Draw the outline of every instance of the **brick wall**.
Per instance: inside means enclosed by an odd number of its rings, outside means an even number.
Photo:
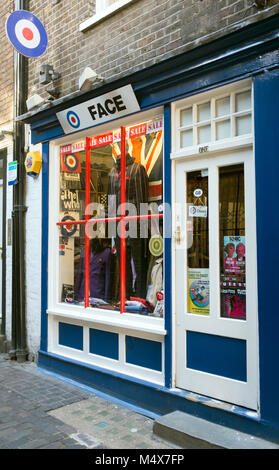
[[[4,128],[10,124],[13,117],[13,48],[6,36],[5,27],[6,19],[12,11],[12,6],[13,2],[7,1],[2,1],[0,4],[0,75],[0,126]]]
[[[258,13],[254,0],[135,0],[123,9],[84,32],[79,32],[79,24],[94,14],[95,10],[95,0],[62,0],[54,6],[54,1],[30,0],[30,10],[37,15],[45,25],[49,38],[49,44],[46,53],[40,58],[29,61],[30,78],[29,95],[38,92],[45,97],[45,91],[48,86],[39,86],[38,68],[41,63],[50,63],[62,76],[57,83],[61,97],[78,89],[78,78],[86,66],[90,66],[108,81],[112,80],[152,65],[169,57],[183,52],[190,47],[194,47],[193,41],[201,37],[220,30],[220,34],[225,34],[228,27],[233,24],[245,20],[249,17]],[[279,0],[268,0],[268,6],[275,5]]]

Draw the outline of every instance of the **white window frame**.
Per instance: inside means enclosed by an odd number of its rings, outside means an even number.
[[[96,13],[92,16],[83,22],[79,26],[79,31],[83,32],[110,16],[119,11],[123,8],[135,1],[136,0],[114,0],[114,2],[109,5],[109,0],[96,0]]]
[[[199,156],[200,157],[211,152],[222,151],[226,148],[239,148],[248,146],[253,143],[253,120],[251,124],[251,133],[243,135],[236,136],[235,127],[235,122],[236,118],[249,113],[252,118],[253,108],[253,97],[251,93],[251,109],[243,111],[236,112],[233,105],[235,94],[250,90],[252,94],[252,83],[250,79],[247,79],[206,92],[172,103],[172,146],[171,159]],[[213,111],[209,120],[201,123],[194,122],[192,126],[180,127],[180,112],[184,109],[191,107],[196,110],[197,106],[210,101]],[[192,127],[195,134],[201,124],[211,124],[211,141],[203,144],[194,143],[192,146],[180,148],[180,131]],[[226,120],[228,117],[231,120],[232,136],[221,140],[216,140],[215,131],[215,123],[219,121]],[[231,103],[231,110],[229,115],[220,117],[215,117],[215,101],[230,95]]]
[[[159,318],[128,313],[123,313],[106,310],[102,310],[95,308],[86,308],[82,306],[68,305],[58,301],[59,297],[59,232],[56,224],[59,219],[59,187],[60,181],[59,177],[60,171],[60,146],[84,140],[86,136],[92,136],[101,134],[107,132],[113,128],[124,126],[131,126],[143,120],[155,119],[158,116],[163,116],[163,108],[157,108],[131,116],[90,129],[77,134],[72,134],[57,140],[50,143],[49,150],[49,179],[50,183],[49,198],[49,233],[48,280],[48,305],[47,314],[50,316],[57,316],[74,320],[124,328],[128,330],[134,330],[160,337],[166,335],[165,324],[165,318]]]

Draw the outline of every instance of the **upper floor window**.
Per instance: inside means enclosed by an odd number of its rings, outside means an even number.
[[[91,17],[87,19],[87,20],[80,24],[79,29],[80,31],[84,31],[88,29],[101,21],[107,17],[113,14],[134,1],[135,0],[96,0],[96,14]]]
[[[96,0],[96,13],[98,13],[102,12],[111,6],[111,5],[119,3],[118,2],[118,0]]]

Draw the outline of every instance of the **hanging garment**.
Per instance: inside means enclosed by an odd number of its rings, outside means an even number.
[[[106,247],[103,251],[96,253],[91,252],[89,259],[89,296],[109,301],[111,296],[110,288],[111,280],[111,249]],[[75,300],[80,301],[84,300],[85,288],[85,256],[83,250],[75,282]]]
[[[137,238],[131,238],[127,239],[126,248],[126,294],[127,298],[133,295],[144,298],[146,294],[145,279],[146,281],[146,240],[140,238],[139,221],[137,224]],[[148,177],[144,166],[138,163],[135,163],[133,158],[127,152],[126,157],[125,190],[126,202],[134,204],[138,215],[140,215],[140,203],[148,203]],[[120,158],[117,158],[115,167],[109,172],[107,192],[108,196],[114,195],[116,199],[116,212],[121,202],[121,174],[120,170],[121,164]],[[117,234],[115,241],[117,251],[117,255],[120,263],[120,238]],[[135,273],[132,272],[131,259],[133,259]],[[133,277],[136,278],[135,287],[133,290]],[[112,210],[109,215],[112,215]],[[110,205],[110,201],[107,203]]]
[[[155,263],[152,269],[151,276],[151,284],[149,287],[147,295],[147,299],[151,304],[155,306],[157,302],[157,300],[156,293],[162,291],[163,289],[163,258],[158,258],[160,259],[156,259]]]
[[[133,203],[135,206],[137,211],[137,215],[140,215],[140,203],[148,203],[148,178],[147,173],[143,165],[134,162],[134,159],[128,154],[126,154],[126,172],[125,179],[126,201],[128,203]],[[107,195],[116,195],[116,211],[121,202],[121,182],[120,159],[117,159],[116,165],[110,172],[108,176],[108,180]]]

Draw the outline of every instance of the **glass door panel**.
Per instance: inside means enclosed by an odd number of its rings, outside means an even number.
[[[246,319],[246,296],[245,251],[246,244],[245,237],[245,215],[244,192],[244,165],[240,164],[219,168],[219,230],[220,252],[220,275],[221,317],[234,318],[244,320]]]
[[[187,257],[187,271],[188,289],[187,312],[195,314],[209,315],[210,311],[209,302],[209,241],[208,218],[208,170],[206,169],[187,173],[187,183],[186,187],[187,197],[187,226],[188,230]]]

